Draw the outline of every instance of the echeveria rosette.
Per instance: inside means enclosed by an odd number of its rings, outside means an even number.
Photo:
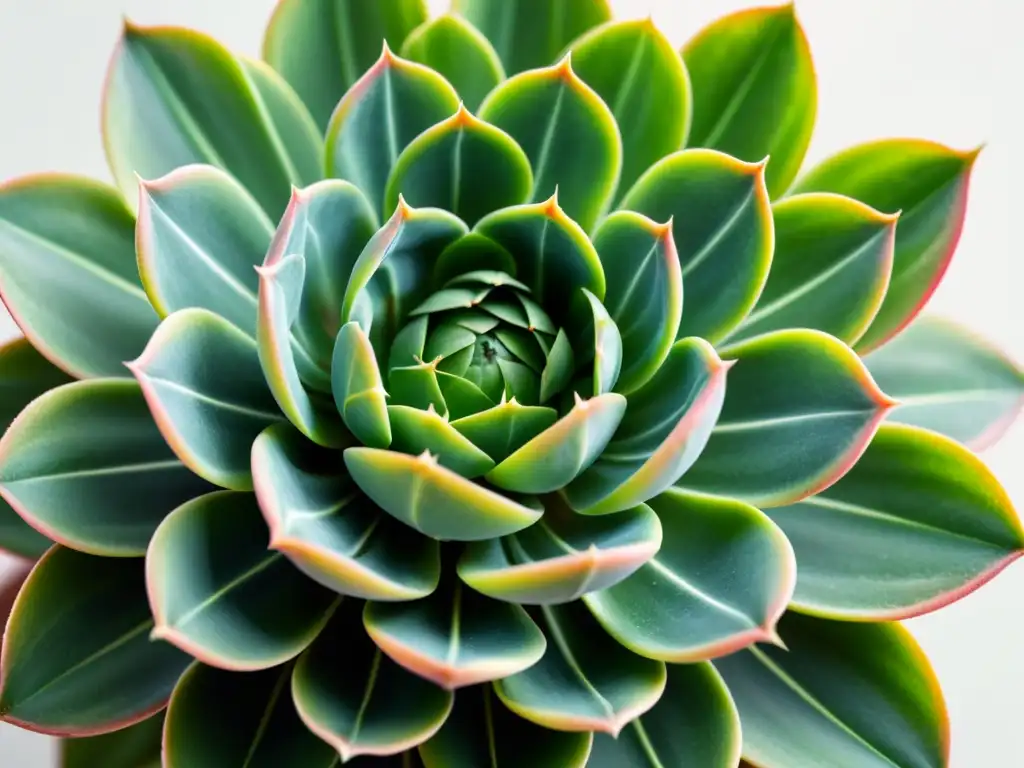
[[[939,608],[981,585],[1022,554],[1024,534],[1004,490],[966,444],[991,443],[1019,411],[1024,377],[1014,364],[952,324],[917,315],[949,264],[962,225],[972,154],[903,139],[861,145],[798,177],[814,121],[817,91],[808,44],[791,7],[755,9],[716,21],[678,52],[650,20],[614,22],[603,0],[457,0],[451,14],[430,20],[420,0],[282,0],[267,31],[263,63],[235,55],[198,32],[128,25],[111,66],[103,107],[106,148],[120,190],[68,176],[29,177],[0,186],[0,292],[26,337],[1,348],[0,546],[37,563],[0,590],[0,609],[11,605],[0,662],[0,716],[11,723],[64,737],[63,765],[120,768],[336,764],[470,768],[501,765],[810,768],[945,766],[949,744],[942,695],[916,644],[893,622]]]

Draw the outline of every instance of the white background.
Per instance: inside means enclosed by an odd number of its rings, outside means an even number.
[[[965,149],[988,142],[975,168],[967,224],[953,265],[931,308],[956,318],[994,339],[1018,360],[1024,360],[1021,241],[1014,226],[1022,217],[1020,145],[1024,138],[1019,102],[1024,93],[1018,0],[797,0],[797,12],[809,35],[817,69],[820,91],[818,125],[807,162],[814,162],[852,143],[889,136],[922,136]],[[40,170],[63,170],[109,179],[101,150],[98,105],[103,74],[124,14],[141,23],[174,23],[207,31],[238,51],[255,55],[274,0],[0,0],[0,179]],[[1024,710],[1019,704],[1024,678],[1024,566],[1019,563],[979,592],[940,612],[909,623],[934,662],[946,694],[952,722],[954,768],[1024,765],[1019,746]],[[707,22],[757,0],[611,0],[619,17],[652,15],[671,40],[681,44]],[[35,768],[52,764],[52,746],[47,739],[0,725],[0,768]],[[1024,426],[1018,425],[986,458],[1018,504],[1024,509]],[[6,316],[0,317],[0,337],[14,335]],[[430,0],[435,13],[445,9],[448,0]]]

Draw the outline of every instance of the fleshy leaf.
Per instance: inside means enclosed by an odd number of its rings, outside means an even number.
[[[252,486],[249,455],[252,442],[264,428],[283,419],[263,378],[254,341],[226,320],[204,309],[193,308],[178,311],[163,321],[143,353],[130,367],[141,387],[154,419],[167,443],[182,462],[195,473],[216,485],[239,490],[250,490]]]
[[[273,221],[278,218],[286,206],[291,186],[303,187],[322,177],[323,148],[319,130],[295,92],[267,66],[238,58],[211,37],[192,30],[175,27],[139,27],[127,22],[108,71],[103,104],[104,144],[112,173],[128,200],[135,200],[137,177],[156,179],[182,166],[199,163],[213,165],[232,174],[253,195]]]
[[[650,709],[660,698],[666,683],[666,668],[663,663],[635,655],[620,645],[604,632],[579,601],[559,606],[543,606],[536,613],[548,639],[547,649],[540,661],[526,670],[496,682],[493,687],[500,698],[514,713],[539,725],[563,731],[595,731],[616,736],[627,723]],[[551,696],[552,684],[557,684],[558,696]]]
[[[108,768],[155,768],[160,765],[164,719],[165,713],[161,712],[141,722],[123,729],[109,733],[90,737],[68,738],[60,740],[59,757],[59,768],[95,768],[98,764]]]
[[[480,118],[506,131],[526,153],[533,170],[532,201],[541,202],[557,194],[567,214],[588,233],[610,205],[619,180],[622,163],[622,142],[614,117],[608,107],[594,91],[574,73],[568,55],[557,65],[521,73],[502,83],[487,96],[479,110]]]
[[[179,507],[162,523],[153,538],[146,556],[146,579],[155,626],[152,636],[172,643],[207,664],[231,671],[250,671],[270,668],[297,656],[316,636],[331,614],[336,595],[309,580],[280,553],[267,550],[267,529],[253,494],[222,491],[203,496]]]
[[[468,439],[496,462],[501,462],[536,436],[553,425],[557,421],[558,415],[555,409],[537,406],[524,406],[512,399],[491,408],[451,421],[451,426]]]
[[[896,765],[924,768],[942,768],[948,764],[949,745],[948,718],[939,685],[925,657],[907,630],[896,624],[866,624],[826,621],[789,613],[778,628],[789,650],[756,647],[715,662],[738,707],[743,729],[743,753],[754,765],[765,768],[819,768],[823,765],[854,765],[866,768],[891,768]]]
[[[29,575],[35,563],[23,562],[16,562],[13,567],[5,567],[0,577],[0,639],[1,639],[15,601],[23,584]]]
[[[345,324],[339,332],[334,350],[332,370],[332,383],[335,402],[346,426],[360,442],[370,447],[385,448],[391,444],[392,436],[382,378],[369,338],[357,322],[352,321]]]
[[[0,295],[12,317],[35,348],[51,362],[75,377],[126,376],[122,362],[135,356],[143,349],[159,320],[149,303],[139,281],[134,242],[135,218],[113,188],[85,179],[64,175],[43,175],[14,180],[0,185]]]
[[[611,317],[602,302],[584,287],[580,292],[584,301],[587,333],[593,335],[577,347],[588,352],[583,359],[592,358],[591,369],[588,381],[592,381],[594,395],[599,396],[611,391],[615,386],[621,369],[623,353],[623,341],[616,323]]]
[[[722,656],[757,642],[775,642],[775,625],[793,593],[796,576],[794,553],[782,532],[760,511],[741,502],[687,494],[673,488],[648,502],[660,519],[664,534],[660,551],[629,578],[612,587],[585,595],[584,601],[607,631],[626,647],[646,657],[677,663],[688,663]]]
[[[574,352],[564,329],[559,329],[549,352],[546,363],[541,376],[539,399],[540,403],[545,403],[558,394],[564,391],[571,382],[576,365]]]
[[[858,145],[827,159],[800,179],[793,192],[832,192],[849,196],[886,213],[901,212],[896,240],[891,282],[879,312],[857,346],[858,352],[865,353],[879,347],[906,327],[927,303],[947,270],[960,237],[966,210],[969,179],[979,150],[960,152],[932,142],[902,139],[891,139]]]
[[[693,465],[706,445],[721,411],[726,391],[726,374],[732,363],[724,363],[706,341],[691,338],[678,341],[672,348],[667,360],[647,384],[626,397],[626,413],[614,436],[595,463],[565,488],[566,499],[572,507],[586,514],[607,514],[631,507],[655,496],[671,486]]]
[[[110,557],[143,555],[154,531],[166,515],[182,503],[213,489],[190,471],[174,456],[153,420],[140,388],[134,381],[102,379],[71,383],[52,390],[33,401],[15,420],[0,442],[0,494],[25,520],[52,540],[83,552]]]
[[[861,361],[846,345],[820,331],[797,329],[770,333],[730,348],[729,357],[738,361],[729,374],[729,386],[720,417],[702,454],[677,485],[688,489],[735,498],[760,506],[783,506],[822,491],[843,476],[860,457],[882,420],[895,404],[876,384]]]
[[[437,363],[431,362],[391,369],[389,376],[390,395],[393,403],[424,410],[432,408],[443,415],[447,415],[446,403],[440,384]]]
[[[772,156],[766,173],[768,190],[773,198],[780,196],[788,189],[798,172],[810,142],[817,111],[817,83],[809,45],[791,2],[785,5],[744,10],[722,18],[705,28],[682,48],[682,55],[693,86],[693,119],[688,141],[689,146],[717,149],[749,162]]]
[[[672,235],[680,261],[682,282],[691,300],[682,316],[676,338],[696,336],[715,344],[740,323],[756,302],[768,277],[774,243],[772,213],[765,184],[764,163],[745,163],[715,151],[694,149],[673,154],[656,163],[639,179],[620,204],[621,208],[639,212],[658,222],[672,221]]]
[[[396,755],[429,739],[441,727],[451,710],[453,694],[410,672],[387,657],[366,634],[361,621],[362,603],[345,598],[326,628],[298,661],[292,680],[292,695],[300,716],[310,730],[333,747],[345,763],[358,755],[381,756]]]
[[[367,496],[400,521],[433,538],[466,541],[494,538],[520,530],[536,522],[542,513],[466,479],[439,464],[436,458],[426,452],[418,457],[395,452],[363,447],[345,449],[345,463],[352,477]]]
[[[1016,419],[1024,403],[1024,370],[987,341],[945,319],[924,315],[893,340],[865,358],[865,363],[882,389],[900,401],[891,415],[891,420],[931,429],[959,440],[976,450],[981,450],[997,442]]]
[[[450,424],[446,417],[442,417],[431,407],[425,410],[400,405],[388,406],[388,413],[395,435],[393,450],[413,455],[419,455],[425,451],[437,457],[438,463],[464,477],[471,479],[482,475],[496,464],[493,460]]]
[[[350,478],[342,473],[343,453],[313,445],[290,426],[281,424],[268,428],[253,444],[253,473],[257,498],[270,530],[270,547],[284,554],[309,577],[338,593],[374,600],[411,600],[426,596],[435,588],[439,577],[438,544],[394,520],[361,493]]]
[[[188,655],[164,643],[150,641],[149,630],[153,627],[145,592],[142,560],[137,559],[93,557],[58,545],[50,549],[36,565],[16,599],[4,634],[0,665],[0,719],[29,730],[59,736],[89,736],[119,730],[146,719],[165,706],[176,680],[190,662]]]
[[[980,459],[953,440],[918,428],[899,425],[883,425],[860,460],[840,481],[822,493],[791,506],[770,510],[771,516],[793,544],[800,567],[793,604],[797,610],[837,619],[883,621],[904,619],[938,609],[974,591],[1024,554],[1024,530],[1005,491]]]

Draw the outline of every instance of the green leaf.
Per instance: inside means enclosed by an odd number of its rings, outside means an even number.
[[[894,421],[931,429],[959,440],[976,450],[982,450],[996,443],[1015,420],[1024,402],[1024,371],[990,343],[950,321],[925,314],[894,339],[865,358],[865,363],[881,387],[900,402],[889,417]]]
[[[310,730],[333,747],[344,763],[359,755],[381,756],[396,755],[429,739],[441,727],[452,708],[453,694],[410,672],[387,657],[365,633],[361,619],[362,603],[344,598],[331,622],[298,661],[292,680],[293,699],[301,717]]]
[[[450,690],[499,679],[521,671],[535,664],[544,653],[546,643],[543,635],[521,606],[491,599],[466,588],[452,573],[445,583],[429,597],[411,602],[395,603],[367,603],[363,617],[366,631],[380,649],[395,662],[422,678]]]
[[[614,436],[595,463],[565,488],[566,499],[573,508],[585,514],[605,514],[626,509],[653,497],[670,487],[693,465],[705,447],[721,411],[726,391],[726,375],[733,362],[724,363],[708,343],[700,339],[684,339],[672,346],[668,359],[647,384],[627,397],[626,413]]]
[[[764,164],[748,164],[714,151],[693,149],[672,154],[655,164],[639,179],[620,204],[621,208],[639,212],[658,222],[672,221],[672,235],[681,265],[681,276],[687,295],[693,297],[682,316],[676,338],[697,336],[716,344],[741,322],[755,304],[768,277],[774,243],[772,213],[765,185]]]
[[[837,619],[884,621],[903,619],[938,609],[974,591],[1024,554],[1024,530],[1005,491],[980,459],[955,441],[915,427],[883,424],[856,466],[827,491],[794,505],[769,511],[794,546],[800,566],[793,606],[798,610]]]
[[[566,45],[591,28],[610,20],[612,13],[607,0],[505,0],[499,4],[489,0],[453,0],[453,10],[464,16],[492,42],[507,71],[512,74],[549,65]]]
[[[182,166],[198,163],[213,165],[233,175],[253,195],[273,221],[284,211],[291,186],[302,187],[321,178],[323,150],[320,134],[308,111],[286,83],[266,66],[237,57],[211,37],[189,29],[163,26],[140,27],[127,22],[107,74],[102,113],[105,151],[114,177],[127,198],[136,198],[137,175],[152,180]]]
[[[389,382],[391,399],[395,403],[423,410],[433,408],[443,414],[447,415],[446,403],[440,385],[437,363],[431,362],[391,369],[389,376]]]
[[[161,765],[162,736],[165,716],[162,712],[127,728],[98,736],[63,739],[60,743],[59,754],[59,768],[95,768],[98,764],[107,768],[156,768]]]
[[[331,117],[326,136],[326,164],[328,175],[351,181],[365,194],[376,209],[384,206],[387,181],[404,149],[422,132],[453,114],[459,106],[459,97],[449,82],[432,69],[397,56],[386,46],[377,61],[345,94]]]
[[[450,244],[440,256],[435,265],[433,278],[436,286],[445,285],[452,279],[468,272],[486,269],[499,271],[513,276],[516,271],[515,261],[510,253],[488,238],[472,232]]]
[[[659,519],[649,507],[641,505],[612,516],[588,517],[575,514],[553,496],[545,500],[545,514],[538,523],[518,533],[502,538],[468,544],[458,564],[458,573],[461,579],[478,592],[513,603],[532,604],[559,604],[575,600],[588,592],[606,588],[625,579],[657,553],[662,541],[662,529]]]
[[[546,606],[536,609],[548,639],[547,650],[539,662],[524,671],[498,681],[493,685],[502,702],[518,715],[542,726],[564,731],[595,731],[616,736],[627,723],[647,711],[658,701],[666,685],[666,668],[663,663],[640,657],[625,649],[603,631],[579,601],[559,606]]]
[[[574,73],[568,54],[559,64],[522,73],[502,83],[489,94],[479,109],[480,118],[507,132],[525,152],[533,169],[532,201],[541,202],[557,194],[567,214],[588,233],[609,207],[619,180],[622,163],[622,142],[613,114],[597,94]]]
[[[490,408],[452,421],[450,425],[496,462],[502,461],[557,421],[558,415],[554,409],[536,406],[525,406],[512,399]]]
[[[241,674],[225,671],[196,662],[185,673],[175,688],[167,712],[163,756],[165,768],[223,768],[227,766],[246,766],[250,768],[270,768],[289,764],[312,768],[334,768],[338,757],[334,750],[308,730],[298,716],[290,695],[290,683],[294,664],[289,664],[262,671]]]
[[[858,145],[827,159],[800,179],[793,192],[830,192],[846,195],[886,213],[901,212],[896,240],[891,282],[880,310],[869,329],[857,343],[858,352],[865,353],[881,346],[908,325],[927,303],[947,270],[960,237],[966,210],[969,180],[979,149],[962,152],[932,142],[903,139],[891,139]]]
[[[448,13],[423,23],[409,34],[401,48],[401,56],[431,68],[445,77],[453,86],[469,110],[475,111],[488,93],[505,79],[505,72],[500,59],[488,39],[475,27],[458,14]]]
[[[386,448],[391,444],[392,436],[386,401],[386,394],[376,358],[368,337],[357,322],[347,322],[340,330],[335,344],[331,377],[335,402],[346,426],[359,441],[371,447]]]
[[[600,455],[608,444],[626,412],[626,399],[617,393],[606,393],[586,400],[576,395],[575,405],[567,415],[512,453],[485,476],[488,481],[501,488],[520,493],[546,493],[561,489],[591,465]]]
[[[315,638],[333,611],[336,595],[310,581],[279,552],[267,551],[267,529],[253,494],[222,491],[203,496],[179,507],[163,522],[152,539],[146,558],[146,579],[155,625],[152,636],[172,643],[206,664],[231,671],[248,671],[271,668],[296,656]]]
[[[740,759],[741,741],[741,726],[736,708],[723,680],[709,663],[686,665],[669,665],[665,693],[653,708],[627,725],[615,740],[606,734],[596,734],[588,768],[661,768],[689,765],[705,768],[735,768]]]
[[[774,204],[775,250],[768,280],[754,309],[728,339],[729,344],[772,331],[794,328],[814,328],[828,333],[849,344],[856,342],[868,328],[882,304],[891,274],[898,216],[882,214],[850,198],[826,193],[812,193],[788,197]]]
[[[149,299],[163,318],[181,309],[193,307],[205,308],[224,318],[255,339],[258,277],[253,268],[261,264],[271,241],[274,228],[266,213],[244,188],[233,177],[213,166],[192,165],[175,170],[157,181],[140,181],[139,218],[136,231],[139,271]]]
[[[153,533],[165,516],[182,503],[212,489],[209,485],[187,469],[167,445],[152,418],[139,385],[130,380],[105,380],[82,381],[58,387],[37,398],[20,414],[0,440],[0,495],[26,520],[52,540],[79,551],[108,557],[143,556]]]
[[[555,396],[565,391],[572,379],[576,367],[575,356],[564,329],[560,328],[552,344],[541,378],[539,398],[540,402],[547,402]]]
[[[345,464],[354,480],[366,495],[400,521],[433,538],[466,541],[494,538],[520,530],[534,523],[542,513],[471,481],[440,465],[437,459],[426,452],[418,456],[364,447],[353,447],[345,450]]]
[[[583,768],[587,765],[593,737],[590,733],[557,731],[541,727],[511,713],[495,696],[490,686],[479,686],[459,692],[456,696],[454,708],[441,730],[418,749],[427,768],[496,768],[500,766],[529,766],[533,768]]]
[[[15,560],[13,566],[6,568],[0,578],[0,638],[1,640],[14,603],[23,584],[31,572],[34,562],[19,558]]]
[[[473,116],[463,105],[455,114],[426,130],[408,144],[395,163],[386,187],[384,209],[389,214],[396,209],[400,194],[414,206],[441,208],[452,212],[472,226],[484,216],[499,209],[527,202],[531,197],[533,178],[529,159],[515,141],[505,132]]]
[[[771,161],[767,169],[767,187],[772,198],[779,197],[789,188],[797,174],[810,142],[817,110],[817,84],[808,41],[796,16],[793,3],[783,5],[745,10],[725,17],[706,27],[683,47],[682,55],[693,86],[693,119],[688,141],[689,146],[716,149],[753,163],[771,155]]]
[[[393,450],[417,456],[426,451],[437,458],[439,464],[469,479],[482,475],[495,465],[494,461],[449,423],[447,417],[442,417],[430,406],[427,411],[400,405],[394,405],[387,408],[395,436]]]
[[[8,311],[31,343],[48,360],[77,378],[100,376],[126,376],[122,362],[139,354],[159,321],[139,282],[135,254],[134,217],[113,188],[74,176],[52,174],[12,180],[0,186],[0,294]]]
[[[591,374],[587,378],[593,382],[593,394],[597,396],[607,393],[615,387],[621,369],[623,353],[623,344],[621,335],[617,326],[602,303],[587,289],[583,288],[580,293],[585,302],[577,302],[585,307],[581,314],[585,315],[587,321],[583,324],[587,329],[587,335],[592,334],[593,340],[589,339],[578,345],[577,349],[585,349],[587,354],[582,359],[591,359]]]
[[[702,454],[676,485],[692,490],[739,499],[760,506],[780,506],[798,501],[826,489],[853,466],[895,402],[880,390],[859,358],[844,344],[820,331],[796,329],[767,334],[730,348],[729,357],[738,361],[729,374],[729,385],[721,415]]]
[[[249,455],[253,440],[267,426],[283,419],[263,378],[254,341],[224,319],[204,309],[193,308],[178,311],[162,322],[141,356],[128,366],[139,382],[157,426],[167,443],[182,462],[196,474],[218,486],[249,491],[252,487]]]
[[[150,642],[149,631],[153,626],[146,595],[142,560],[94,557],[57,545],[50,549],[35,566],[16,599],[5,631],[0,659],[0,720],[38,732],[62,736],[89,736],[116,731],[146,719],[163,708],[179,675],[189,665],[189,656],[166,644]]]
[[[673,489],[647,502],[660,519],[664,534],[660,551],[628,579],[601,591],[588,593],[583,599],[605,629],[627,648],[644,656],[676,663],[690,663],[724,655],[757,642],[776,642],[775,625],[792,595],[796,576],[796,559],[783,533],[760,511],[739,501],[687,494]]]
[[[573,69],[609,106],[621,133],[623,148],[623,161],[618,198],[655,162],[684,146],[690,127],[692,94],[689,77],[680,55],[661,31],[649,18],[610,23],[597,27],[571,44]]]
[[[325,129],[338,102],[346,92],[379,57],[382,39],[393,48],[399,48],[410,32],[428,18],[424,0],[378,0],[368,3],[363,0],[284,0],[278,4],[266,31],[263,46],[263,57],[286,79],[305,102],[321,130]]]
[[[940,768],[949,764],[948,718],[939,686],[925,657],[907,630],[896,624],[865,624],[825,621],[788,613],[779,628],[789,650],[753,648],[715,663],[732,693],[742,721],[744,758],[763,768],[819,768],[824,765],[870,768]]]

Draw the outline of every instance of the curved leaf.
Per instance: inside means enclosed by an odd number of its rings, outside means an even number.
[[[969,180],[979,149],[962,153],[932,142],[901,139],[891,139],[858,145],[827,159],[800,179],[793,192],[830,192],[847,195],[884,212],[902,211],[896,239],[891,281],[881,308],[869,329],[858,342],[857,351],[864,353],[879,347],[906,327],[927,303],[947,270],[960,237],[966,210]]]
[[[972,592],[1024,554],[1024,530],[1005,491],[979,458],[954,441],[915,427],[883,424],[856,466],[830,489],[794,505],[771,510],[770,514],[793,544],[800,567],[793,603],[797,610],[833,618],[879,621],[898,620],[936,610]]]
[[[426,451],[437,458],[439,464],[469,479],[482,475],[495,465],[494,461],[451,425],[446,418],[441,416],[431,407],[426,411],[401,405],[388,406],[388,412],[395,434],[393,450],[417,456]]]
[[[738,362],[729,374],[729,386],[721,415],[702,454],[676,485],[689,489],[739,499],[761,506],[778,506],[791,503],[825,490],[852,467],[895,402],[879,389],[863,364],[847,346],[822,332],[798,329],[771,333],[742,343],[729,350]]]
[[[8,311],[35,348],[48,360],[75,377],[125,376],[123,361],[138,355],[159,321],[140,285],[135,256],[133,216],[113,188],[89,180],[65,175],[40,175],[13,180],[0,185],[0,295]]]
[[[996,443],[1016,419],[1024,403],[1024,370],[989,343],[948,320],[926,315],[919,319],[889,343],[867,356],[864,361],[880,386],[900,402],[889,417],[894,421],[931,429],[964,442],[977,451]]]
[[[775,625],[793,593],[797,566],[792,549],[782,532],[760,511],[739,501],[686,494],[673,489],[649,501],[665,532],[660,551],[629,578],[605,590],[589,593],[583,599],[605,629],[626,647],[646,657],[678,663],[688,663],[721,656],[757,642],[776,642]]]
[[[882,214],[850,198],[824,193],[812,193],[788,197],[774,204],[775,251],[767,283],[754,309],[728,339],[729,344],[768,332],[790,328],[815,328],[852,345],[867,330],[882,304],[891,275],[898,216]]]
[[[552,408],[522,405],[513,398],[493,407],[453,420],[450,425],[496,462],[502,461],[539,434],[553,425],[558,419],[557,411]]]
[[[139,386],[131,380],[90,380],[61,386],[34,400],[15,420],[0,441],[0,493],[21,517],[50,539],[82,552],[109,557],[142,556],[157,526],[176,506],[213,489],[176,459],[153,420]]]
[[[305,107],[282,79],[269,69],[236,57],[213,38],[192,30],[174,27],[140,27],[127,22],[107,74],[102,114],[105,150],[112,173],[127,198],[134,201],[137,175],[151,180],[180,167],[197,163],[213,165],[232,174],[249,191],[274,221],[284,210],[291,186],[305,186],[321,177],[323,149],[319,132]]]
[[[429,739],[441,727],[452,708],[453,695],[391,661],[373,642],[362,628],[360,602],[344,599],[330,623],[298,661],[292,679],[292,696],[301,718],[310,730],[333,747],[344,763],[359,755],[383,756],[396,755]]]
[[[587,335],[592,334],[592,344],[590,338],[578,347],[587,351],[584,360],[591,358],[590,373],[586,379],[593,384],[593,395],[599,396],[611,391],[615,386],[622,366],[623,346],[621,335],[617,326],[602,303],[587,288],[580,291],[586,307],[583,313],[586,317],[586,322],[582,325],[587,328]]]
[[[253,340],[227,321],[203,308],[179,310],[162,322],[141,356],[128,366],[138,381],[157,426],[169,446],[183,463],[196,474],[219,486],[248,491],[252,486],[249,455],[252,442],[264,428],[283,419],[265,383]]]
[[[360,442],[370,447],[385,448],[390,445],[393,437],[383,383],[377,361],[368,337],[359,324],[353,321],[344,324],[338,334],[334,349],[331,379],[335,403],[345,425]]]
[[[715,662],[736,702],[742,723],[744,757],[762,768],[819,768],[823,765],[854,766],[861,768],[939,768],[948,765],[949,740],[947,715],[939,686],[925,656],[907,631],[897,624],[863,624],[825,621],[788,613],[779,629],[789,649],[754,648]]]
[[[0,639],[2,639],[5,628],[15,601],[22,586],[32,570],[34,563],[23,562],[17,562],[13,567],[5,567],[0,577]]]
[[[95,768],[98,764],[108,768],[155,768],[160,765],[164,722],[163,712],[127,728],[98,736],[62,739],[60,743],[59,762],[60,768]]]
[[[169,641],[208,665],[235,671],[261,670],[278,665],[300,653],[317,635],[332,612],[336,595],[309,581],[278,552],[267,552],[267,530],[253,495],[224,491],[206,495],[180,506],[160,526],[153,538],[146,556],[146,579],[155,626],[151,636]]]
[[[656,163],[639,179],[620,204],[621,208],[639,212],[656,221],[672,221],[672,234],[681,265],[681,274],[686,293],[692,298],[682,316],[676,338],[696,336],[715,344],[740,323],[756,302],[768,277],[774,243],[772,213],[766,188],[763,163],[748,164],[714,151],[694,149],[675,153]]]
[[[145,595],[142,560],[94,557],[56,545],[36,565],[16,599],[5,631],[0,659],[0,719],[26,729],[59,736],[87,736],[116,731],[146,719],[164,707],[177,678],[190,662],[189,656],[166,644],[150,642],[148,634],[153,625]]]
[[[766,175],[769,192],[773,198],[783,195],[796,176],[809,145],[817,111],[817,82],[808,42],[795,13],[794,4],[744,10],[722,18],[705,28],[683,47],[682,54],[693,85],[693,120],[688,141],[690,146],[717,149],[751,163],[771,155]]]
[[[622,166],[622,142],[614,116],[598,95],[576,75],[567,54],[559,64],[522,73],[502,83],[490,93],[479,108],[479,117],[507,132],[525,152],[533,169],[532,201],[541,202],[557,194],[566,212],[585,231],[590,231],[609,206],[617,186]]]
[[[255,440],[252,453],[254,483],[257,499],[270,530],[270,547],[285,554],[306,575],[337,593],[375,600],[411,600],[426,596],[436,587],[439,576],[438,544],[397,522],[366,498],[343,472],[342,452],[316,447],[288,425],[271,426]]]

